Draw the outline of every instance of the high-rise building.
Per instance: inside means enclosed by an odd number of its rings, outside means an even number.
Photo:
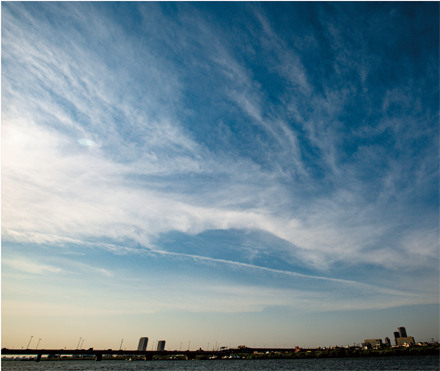
[[[398,327],[398,329],[400,336],[400,337],[404,338],[402,337],[407,337],[407,335],[405,327]]]
[[[400,338],[400,335],[398,331],[396,331],[392,334],[394,334],[395,342],[396,347],[398,344],[398,338]]]
[[[157,347],[157,351],[164,351],[165,349],[165,345],[166,341],[165,340],[161,340],[159,341],[158,342]]]
[[[137,350],[140,351],[146,351],[148,342],[148,337],[141,337],[139,340],[139,342]]]
[[[385,341],[386,346],[391,347],[391,342],[389,338],[387,337],[386,336]]]

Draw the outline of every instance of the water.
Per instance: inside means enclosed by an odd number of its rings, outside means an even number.
[[[67,371],[93,371],[97,370],[106,371],[148,371],[152,370],[189,371],[248,371],[267,370],[326,371],[390,371],[394,370],[405,371],[420,371],[439,370],[439,356],[403,356],[399,357],[349,358],[314,359],[296,359],[232,360],[188,361],[103,361],[99,362],[89,361],[54,361],[37,363],[33,361],[2,361],[1,370],[33,371],[35,370],[48,371],[60,370]]]

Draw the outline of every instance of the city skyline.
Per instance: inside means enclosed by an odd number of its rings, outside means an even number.
[[[368,342],[375,348],[378,344],[381,347],[406,347],[406,342],[409,342],[412,346],[416,346],[420,343],[430,343],[435,340],[432,337],[431,341],[415,341],[414,337],[407,335],[405,327],[398,327],[398,331],[394,332],[394,344],[391,344],[390,338],[386,336],[383,343],[381,338],[373,339],[365,339],[364,342],[351,345],[349,344],[345,345],[348,347],[352,346],[360,348],[366,346]],[[161,352],[169,350],[174,352],[179,351],[190,351],[190,340],[188,343],[188,347],[182,349],[182,341],[180,344],[180,348],[178,349],[165,348],[166,340],[157,340],[152,342],[151,349],[148,348],[148,337],[141,337],[138,342],[137,351],[143,352],[148,351],[153,351]],[[213,351],[219,351],[227,349],[252,348],[245,345],[231,346],[229,341],[229,346],[222,346],[221,343],[216,342],[211,348],[208,343],[206,348],[201,347],[196,350]],[[30,346],[34,336],[31,336],[26,347],[22,347],[21,349],[37,350],[41,340],[41,338],[38,339],[38,343],[34,348]],[[80,336],[77,346],[74,350],[87,350],[82,347],[84,339]],[[134,349],[122,348],[123,338],[118,351],[125,350],[134,351]],[[346,347],[342,345],[333,345],[335,346],[319,347],[320,348]],[[279,347],[276,349],[293,349],[293,347],[286,347],[284,344],[284,347]],[[298,346],[295,346],[295,351],[305,349]],[[272,347],[266,347],[266,343],[262,349],[275,349]],[[97,350],[96,348],[90,347],[87,351]]]
[[[362,344],[364,346],[368,343],[375,343],[371,345],[375,346],[380,344],[381,346],[390,347],[394,346],[399,347],[405,346],[407,341],[411,341],[411,345],[418,345],[427,341],[415,341],[413,337],[407,335],[405,327],[398,327],[398,331],[394,332],[394,344],[391,344],[391,341],[389,337],[385,337],[385,343],[380,338],[374,339],[366,339]],[[148,346],[149,337],[141,337],[138,342],[137,351],[143,352],[148,351],[156,351],[160,352],[168,350],[177,351],[190,351],[190,340],[188,343],[188,347],[182,349],[182,341],[180,344],[180,348],[178,349],[165,348],[166,340],[155,340],[151,345],[151,350]],[[230,342],[229,343],[229,347],[217,342],[212,344],[212,348],[207,344],[206,348],[201,347],[197,350],[215,351],[219,351],[226,349],[251,348],[249,346],[241,345],[231,347]],[[30,346],[34,337],[35,336],[31,336],[26,347],[22,347],[21,349],[37,350],[41,340],[41,338],[38,339],[38,343],[34,348]],[[80,337],[77,345],[76,350],[85,350],[82,345],[83,345],[84,339]],[[123,340],[122,338],[118,351],[125,350],[135,351],[133,349],[122,348]],[[286,347],[284,344],[284,348],[279,346],[278,349],[293,349],[293,347]],[[362,343],[354,343],[353,346],[360,348]],[[266,347],[266,343],[264,349],[273,349],[273,347]],[[96,350],[95,348],[91,347],[87,350]],[[295,346],[296,349],[304,349],[298,346]],[[341,345],[334,345],[334,347],[343,346]],[[352,346],[347,343],[348,348]],[[400,338],[404,341],[399,342]],[[434,341],[433,337],[430,341]],[[332,346],[326,347],[331,348]]]
[[[150,344],[166,339],[166,348],[179,349],[182,343],[196,349],[217,343],[227,346],[319,347],[360,343],[363,339],[392,338],[394,330],[403,324],[417,341],[438,340],[439,330],[439,38],[438,3],[373,3],[135,2],[2,2],[2,347],[22,348],[34,334],[43,348],[74,348],[80,338],[84,348],[118,348],[137,349],[139,338],[148,334]]]

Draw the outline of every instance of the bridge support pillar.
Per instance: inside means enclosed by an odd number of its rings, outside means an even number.
[[[101,361],[102,359],[102,354],[96,354],[95,357],[95,361]]]
[[[40,362],[42,355],[40,354],[38,354],[36,360],[36,362]]]

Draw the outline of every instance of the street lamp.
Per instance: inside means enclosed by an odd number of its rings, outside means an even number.
[[[27,349],[29,349],[29,346],[33,337],[32,335],[27,346]]]

